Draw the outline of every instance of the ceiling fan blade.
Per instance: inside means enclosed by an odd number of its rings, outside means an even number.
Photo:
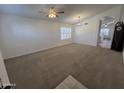
[[[59,13],[64,13],[64,11],[59,11],[61,12],[56,12]]]
[[[39,13],[42,13],[47,14],[47,12],[43,11],[39,11]]]

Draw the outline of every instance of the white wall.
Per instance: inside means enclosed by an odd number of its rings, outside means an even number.
[[[75,29],[75,31],[74,42],[78,43],[91,45],[95,46],[97,41],[95,40],[97,40],[97,36],[99,24],[97,23],[100,21],[95,21],[98,19],[92,18],[88,20],[85,21],[89,24],[84,27],[85,26],[77,26]]]
[[[60,27],[66,26],[67,27],[71,27],[70,25],[61,23],[51,22],[35,19],[26,18],[12,15],[0,14],[0,44],[1,50],[3,54],[4,59],[22,55],[38,51],[54,47],[70,43],[75,42],[73,43],[78,43],[91,45],[96,46],[97,44],[97,38],[99,30],[99,21],[102,17],[107,16],[112,16],[116,18],[116,20],[118,20],[120,13],[120,6],[117,6],[93,17],[85,20],[84,19],[83,23],[88,23],[88,25],[78,26],[75,27],[75,31],[72,39],[61,41],[60,38],[60,32],[59,34]]]
[[[102,13],[90,18],[83,21],[82,23],[88,23],[88,25],[78,26],[75,27],[75,29],[74,42],[78,43],[91,45],[96,46],[97,45],[97,41],[99,29],[99,23],[100,19],[106,16],[111,16],[115,17],[116,21],[119,19],[120,11],[121,7],[120,6],[116,6],[118,7],[115,7],[104,12],[102,12]]]
[[[39,51],[50,48],[66,44],[71,43],[72,43],[72,39],[64,40],[60,40],[60,28],[63,27],[71,27],[71,25],[60,23],[46,21],[35,19],[26,18],[17,16],[4,14],[0,14],[0,44],[1,50],[3,54],[3,57],[4,59],[9,58],[26,54],[34,52]]]
[[[2,80],[3,85],[10,85],[10,84],[6,70],[3,60],[2,55],[0,50],[0,77]],[[1,85],[0,84],[0,86],[1,86]]]

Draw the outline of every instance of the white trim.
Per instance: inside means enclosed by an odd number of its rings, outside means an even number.
[[[8,76],[5,65],[3,59],[1,51],[0,52],[0,76],[3,86],[10,85],[9,77]],[[0,86],[1,86],[1,85],[0,84]]]

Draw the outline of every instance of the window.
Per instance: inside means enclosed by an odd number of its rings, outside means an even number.
[[[109,34],[110,29],[106,28],[102,28],[100,34],[101,35],[103,36],[104,35],[108,36]]]
[[[68,39],[72,38],[71,37],[71,28],[62,27],[60,31],[61,35],[61,40]]]

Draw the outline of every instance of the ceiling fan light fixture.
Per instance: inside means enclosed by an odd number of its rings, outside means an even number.
[[[42,13],[47,14],[45,15],[49,18],[54,18],[59,17],[59,14],[63,14],[64,12],[65,11],[61,11],[57,12],[55,8],[56,7],[52,7],[48,9],[50,10],[48,12],[40,11],[40,13]]]
[[[41,11],[43,10],[39,11],[39,13],[43,13],[47,15],[45,16],[49,18],[54,18],[59,17],[59,14],[63,14],[64,12],[65,11],[61,11],[57,12],[55,8],[56,7],[52,7],[48,9],[50,10],[47,12]]]
[[[47,15],[49,16],[47,17],[52,18],[56,18],[56,14],[51,14],[53,13]]]
[[[50,10],[48,16],[50,18],[56,18],[57,17],[56,12],[54,8],[50,8]]]
[[[75,25],[80,26],[81,26],[81,20],[79,15],[78,18],[78,23]]]

